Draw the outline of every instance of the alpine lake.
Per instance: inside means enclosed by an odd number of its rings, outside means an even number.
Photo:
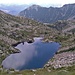
[[[59,43],[53,42],[44,42],[43,43],[42,38],[38,37],[37,39],[35,36],[34,40],[35,41],[31,43],[25,42],[18,44],[15,48],[19,49],[21,52],[19,53],[12,54],[8,56],[5,60],[3,60],[2,64],[4,68],[11,69],[12,68],[18,70],[33,69],[41,68],[52,58],[59,48],[60,47]]]

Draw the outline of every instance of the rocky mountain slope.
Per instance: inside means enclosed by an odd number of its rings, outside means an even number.
[[[5,57],[14,52],[15,52],[19,51],[15,49],[14,48],[12,45],[20,42],[27,41],[29,39],[33,39],[33,37],[44,36],[46,33],[47,37],[49,35],[53,36],[52,35],[58,32],[55,30],[55,33],[51,33],[54,31],[52,28],[48,27],[47,26],[43,24],[27,18],[13,16],[9,14],[7,14],[2,11],[0,11],[0,63],[0,65],[2,61],[1,60],[3,60]]]
[[[27,75],[25,74],[30,75],[32,75],[36,73],[36,75],[40,75],[42,73],[44,75],[48,74],[49,75],[51,74],[49,73],[53,73],[50,75],[56,75],[54,74],[57,73],[59,74],[56,74],[57,75],[58,75],[62,72],[59,73],[59,72],[59,71],[66,72],[65,74],[67,75],[73,75],[73,72],[75,75],[75,65],[74,67],[75,63],[75,20],[71,20],[57,21],[56,23],[50,24],[46,24],[46,25],[42,23],[38,22],[37,21],[22,17],[17,16],[13,16],[9,14],[7,14],[2,11],[0,11],[0,73],[3,75],[10,75],[8,74],[15,75]],[[13,43],[14,44],[26,41],[30,39],[33,39],[33,37],[41,37],[39,36],[44,37],[44,41],[46,42],[53,41],[58,42],[62,45],[61,46],[58,51],[53,58],[54,59],[49,60],[49,62],[47,62],[47,64],[43,67],[45,68],[39,69],[34,71],[34,70],[18,71],[12,69],[8,70],[7,69],[3,69],[1,65],[2,61],[9,55],[16,52],[21,52],[13,47]],[[57,69],[61,68],[60,69],[60,70]],[[64,75],[63,73],[62,75]],[[63,67],[65,68],[62,68]],[[71,74],[70,73],[71,71]]]
[[[57,7],[48,7],[50,8],[42,7],[37,5],[33,5],[26,9],[20,12],[19,15],[22,16],[30,18],[44,23],[51,23],[55,22],[59,20],[66,20],[71,19],[75,19],[75,4],[67,4],[59,8]]]

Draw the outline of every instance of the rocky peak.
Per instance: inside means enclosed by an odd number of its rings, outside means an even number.
[[[38,10],[38,8],[42,7],[38,5],[33,5],[28,8],[26,9],[28,10],[32,9],[31,10],[33,9]]]

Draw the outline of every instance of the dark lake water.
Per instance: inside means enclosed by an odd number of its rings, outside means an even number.
[[[41,68],[47,63],[49,59],[53,57],[54,53],[55,54],[59,47],[60,46],[59,43],[53,42],[48,42],[50,43],[46,42],[42,42],[40,38],[34,38],[35,41],[32,43],[30,43],[24,42],[24,44],[22,43],[16,46],[15,48],[19,49],[21,52],[21,53],[12,54],[5,59],[2,63],[3,66],[8,69],[11,68],[17,69],[17,70],[32,69]]]

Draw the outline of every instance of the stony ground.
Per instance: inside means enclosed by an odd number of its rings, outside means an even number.
[[[73,52],[65,52],[55,55],[52,60],[49,61],[48,64],[45,65],[49,67],[50,66],[51,66],[55,68],[58,68],[71,66],[75,64],[75,51]]]

